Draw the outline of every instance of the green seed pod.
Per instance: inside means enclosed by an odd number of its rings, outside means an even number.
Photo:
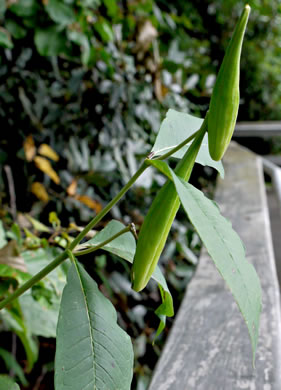
[[[239,90],[240,68],[240,59],[243,40],[246,27],[250,11],[250,6],[246,5],[237,24],[231,40],[228,46],[221,66],[217,78],[211,98],[209,111],[208,122],[209,151],[212,158],[217,161],[222,158],[230,142],[234,130],[238,112],[239,104]]]
[[[177,193],[172,182],[168,180],[158,193],[155,198],[146,216],[140,231],[135,255],[131,274],[132,282],[132,286],[135,291],[139,291],[145,288],[158,262],[160,256],[165,244],[172,224],[179,207],[180,203]],[[175,168],[175,173],[179,176],[188,181],[207,127],[207,120],[205,120],[200,132],[193,141],[190,147]]]

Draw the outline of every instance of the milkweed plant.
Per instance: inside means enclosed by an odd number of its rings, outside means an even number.
[[[251,341],[254,361],[258,337],[259,321],[261,309],[261,291],[260,282],[253,266],[246,260],[244,248],[240,238],[220,213],[219,208],[200,191],[188,183],[195,162],[213,167],[223,176],[223,169],[221,160],[228,146],[234,130],[239,106],[239,80],[241,51],[245,31],[251,7],[246,5],[239,19],[226,51],[211,97],[209,111],[204,119],[199,118],[170,109],[162,123],[154,146],[137,171],[122,189],[78,235],[61,254],[51,261],[48,265],[0,302],[0,309],[4,308],[37,283],[67,259],[71,260],[66,283],[62,296],[57,327],[57,338],[55,364],[55,390],[101,389],[112,390],[128,390],[131,386],[133,371],[133,350],[130,337],[117,325],[117,314],[111,302],[100,292],[96,283],[83,267],[78,260],[80,256],[102,249],[115,253],[132,264],[131,272],[132,288],[137,292],[145,288],[151,278],[157,282],[161,292],[162,302],[155,312],[160,319],[157,335],[164,329],[166,316],[173,316],[173,301],[164,277],[157,264],[178,209],[182,205],[189,219],[194,226],[216,266],[232,293],[246,323]],[[168,179],[155,197],[141,227],[138,239],[135,232],[133,223],[126,226],[115,220],[110,221],[105,228],[88,241],[80,244],[81,240],[96,226],[132,186],[143,172],[148,168],[160,170]],[[173,171],[168,164],[169,156],[179,160]]]

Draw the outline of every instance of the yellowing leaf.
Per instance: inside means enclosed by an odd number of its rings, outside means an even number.
[[[57,184],[61,183],[60,182],[60,178],[59,177],[52,167],[50,163],[46,158],[38,156],[37,155],[34,159],[35,164],[41,171],[45,173]]]
[[[32,161],[36,153],[36,149],[34,141],[31,135],[29,135],[25,140],[23,145],[24,149],[25,156],[27,160],[28,161]]]
[[[98,202],[85,195],[76,195],[75,198],[88,207],[96,211],[96,213],[99,213],[101,211],[102,207],[102,205]]]
[[[45,144],[41,144],[38,150],[39,154],[41,154],[43,156],[47,157],[56,162],[59,160],[59,156],[58,155],[49,145]]]
[[[31,191],[38,199],[44,201],[42,202],[47,202],[49,201],[49,197],[47,192],[43,184],[38,182],[35,182],[32,184]]]
[[[76,193],[77,185],[77,181],[74,179],[68,187],[67,190],[67,194],[70,196],[74,196]]]

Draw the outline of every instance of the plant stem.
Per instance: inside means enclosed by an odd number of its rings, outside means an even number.
[[[89,231],[103,218],[131,187],[142,173],[148,168],[148,165],[144,161],[141,165],[139,169],[137,171],[128,182],[120,191],[107,205],[89,224],[85,227],[71,243],[68,248],[69,250],[73,250],[80,242]]]
[[[112,241],[123,234],[133,229],[133,224],[131,224],[126,227],[114,235],[103,242],[94,247],[78,252],[73,253],[68,249],[66,250],[52,261],[52,262],[43,269],[40,272],[30,279],[13,293],[4,300],[0,301],[0,309],[1,309],[21,295],[27,290],[37,283],[49,273],[53,270],[59,265],[67,258],[73,261],[75,260],[74,256],[79,256],[93,252],[101,248],[105,245]]]
[[[208,112],[200,128],[194,133],[172,149],[168,152],[160,156],[155,158],[155,160],[163,160],[169,157],[173,154],[175,153],[191,141],[202,132],[206,132],[207,130],[207,124]],[[151,160],[155,154],[151,154],[149,156]]]
[[[123,234],[132,230],[132,225],[134,224],[131,224],[129,225],[108,239],[101,243],[97,245],[81,251],[73,252],[73,255],[77,257],[80,256],[93,252],[103,247],[107,244]]]
[[[74,251],[74,249],[87,234],[114,206],[130,188],[144,171],[149,167],[148,160],[152,158],[154,154],[152,153],[141,165],[137,171],[127,183],[120,191],[95,218],[93,218],[90,222],[78,235],[70,244],[66,250],[58,256],[49,264],[15,291],[15,292],[0,302],[0,310],[17,298],[52,271],[71,255],[68,253]],[[200,129],[170,151],[155,159],[162,160],[170,156],[188,143],[203,130],[204,125],[206,127],[206,117]],[[91,252],[100,248],[120,235],[132,229],[131,226],[124,229],[124,232],[120,232],[104,242],[94,248],[90,248],[75,254],[77,256]]]
[[[73,253],[69,250],[66,250],[68,257],[73,263],[75,262],[75,258]]]
[[[194,133],[189,137],[176,146],[174,147],[168,152],[164,154],[154,158],[156,160],[163,160],[169,157],[173,154],[175,153],[191,141],[197,136],[200,131],[201,127],[199,130]],[[153,158],[155,154],[156,154],[160,151],[156,151],[154,155],[154,151],[149,155],[149,159],[151,159]]]
[[[17,298],[30,288],[37,283],[69,257],[67,251],[72,251],[92,228],[102,219],[121,198],[130,188],[135,182],[138,178],[148,167],[144,161],[138,170],[121,190],[93,220],[86,226],[70,244],[68,248],[62,253],[58,256],[49,264],[38,273],[17,289],[14,293],[10,295],[5,299],[0,302],[0,310]]]

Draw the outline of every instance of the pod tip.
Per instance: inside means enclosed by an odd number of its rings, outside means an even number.
[[[245,5],[245,10],[249,12],[251,9],[250,5],[248,4]]]

